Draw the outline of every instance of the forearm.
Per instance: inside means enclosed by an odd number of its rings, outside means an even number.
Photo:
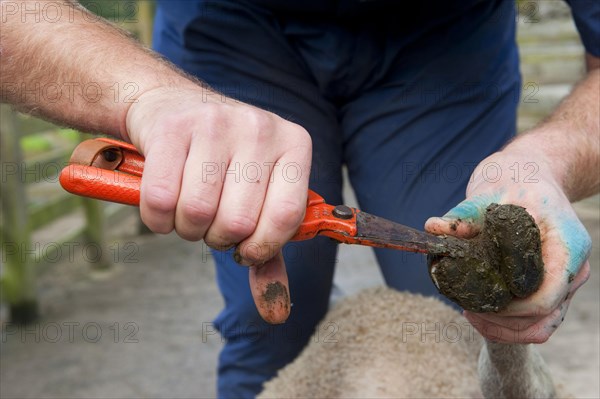
[[[600,185],[600,177],[598,173],[600,162],[600,73],[597,63],[598,59],[594,57],[588,57],[588,65],[590,69],[587,76],[576,86],[572,92],[546,120],[537,127],[516,139],[505,148],[504,152],[520,152],[531,158],[532,161],[541,161],[539,167],[541,172],[549,172],[561,186],[571,202],[576,201],[598,192]]]
[[[12,103],[19,109],[84,131],[108,133],[125,137],[125,118],[128,108],[143,93],[158,86],[197,87],[196,83],[150,52],[113,25],[88,12],[76,2],[36,1],[27,2],[0,2],[0,62],[1,80],[0,93],[2,101]],[[60,8],[60,17],[50,18],[43,14],[48,3]]]

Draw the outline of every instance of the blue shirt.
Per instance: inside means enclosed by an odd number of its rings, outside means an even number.
[[[380,23],[393,25],[408,34],[418,31],[423,31],[442,26],[456,16],[468,12],[470,19],[460,22],[475,26],[486,21],[491,10],[503,2],[513,3],[511,0],[452,0],[428,1],[369,0],[245,0],[250,6],[261,7],[277,16],[284,17],[292,16],[298,18],[327,19],[335,19],[347,24]],[[157,16],[156,25],[162,29],[167,29],[182,40],[187,27],[203,14],[220,1],[210,0],[158,0],[160,11]],[[600,58],[600,0],[565,0],[571,7],[575,23],[587,52]],[[510,18],[511,13],[504,13],[503,17]],[[502,28],[502,24],[498,24],[498,29]]]
[[[566,0],[571,7],[574,20],[582,41],[585,47],[587,52],[595,56],[600,57],[600,1],[596,0]]]

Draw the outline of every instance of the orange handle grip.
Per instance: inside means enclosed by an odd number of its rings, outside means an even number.
[[[63,169],[59,177],[59,181],[64,189],[69,192],[78,195],[113,202],[129,205],[139,206],[141,178],[137,176],[116,171],[104,169],[96,167],[77,164],[72,164]]]
[[[66,191],[82,196],[130,205],[138,206],[140,199],[140,187],[144,164],[144,158],[133,145],[109,138],[98,138],[81,142],[75,149],[71,157],[70,165],[62,170],[58,180]]]
[[[71,164],[62,170],[59,180],[63,188],[70,193],[91,198],[134,206],[139,206],[141,181],[144,167],[144,157],[130,144],[107,138],[99,138],[82,142],[74,151],[71,160]],[[346,232],[345,236],[353,236],[356,230],[355,219],[343,220],[332,217],[331,213],[334,207],[325,203],[324,199],[312,190],[308,190],[306,215],[297,232],[291,239],[295,241],[311,239],[322,232],[336,238],[338,233],[326,233],[327,231]]]

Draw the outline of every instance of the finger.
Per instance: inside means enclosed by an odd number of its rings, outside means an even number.
[[[207,245],[216,248],[233,246],[251,235],[255,230],[261,212],[268,183],[268,174],[266,177],[261,164],[248,158],[234,158],[224,172],[225,177],[217,212],[212,223],[206,232],[205,239]]]
[[[175,228],[181,237],[188,240],[195,241],[203,239],[217,212],[223,184],[220,171],[227,166],[229,162],[226,155],[219,156],[218,152],[213,150],[210,144],[199,140],[193,140],[186,162],[179,199],[177,205],[175,219]]]
[[[296,232],[305,215],[308,190],[308,178],[310,170],[310,154],[297,149],[292,153],[287,154],[278,161],[279,169],[273,169],[274,176],[268,188],[259,221],[253,234],[239,244],[237,250],[243,264],[250,265],[259,264],[271,258],[274,254],[274,250],[279,250]]]
[[[254,299],[258,312],[265,321],[272,324],[280,324],[286,321],[289,316],[291,308],[288,279],[282,254],[280,250],[275,256],[262,265],[249,268],[249,281],[252,295]]]
[[[547,314],[533,314],[530,316],[500,316],[496,313],[476,313],[468,311],[465,311],[465,315],[468,313],[472,314],[479,320],[484,320],[487,322],[494,324],[502,325],[511,330],[524,330],[537,323],[549,315]]]
[[[545,343],[563,321],[569,305],[570,300],[563,303],[551,313],[540,319],[534,323],[521,322],[514,328],[506,326],[504,320],[499,320],[495,322],[485,318],[482,314],[477,314],[465,311],[464,315],[469,321],[484,337],[496,342],[503,343]]]
[[[175,211],[179,195],[183,170],[188,150],[187,144],[177,141],[172,141],[162,138],[158,138],[152,144],[145,155],[144,171],[140,191],[140,213],[144,224],[154,232],[166,234],[173,230]]]
[[[481,194],[465,200],[449,211],[442,217],[433,217],[428,219],[425,224],[425,230],[434,234],[444,234],[467,238],[470,238],[478,234],[482,226],[486,209],[489,204],[499,201],[499,195],[495,194]]]

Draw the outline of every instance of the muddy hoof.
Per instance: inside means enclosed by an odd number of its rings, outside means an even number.
[[[467,248],[447,257],[429,257],[428,261],[430,276],[441,293],[465,309],[474,312],[496,312],[504,309],[514,297],[525,297],[538,290],[543,278],[543,263],[541,255],[541,242],[539,230],[533,219],[525,209],[519,206],[491,204],[486,211],[484,227],[480,234],[470,241]]]

